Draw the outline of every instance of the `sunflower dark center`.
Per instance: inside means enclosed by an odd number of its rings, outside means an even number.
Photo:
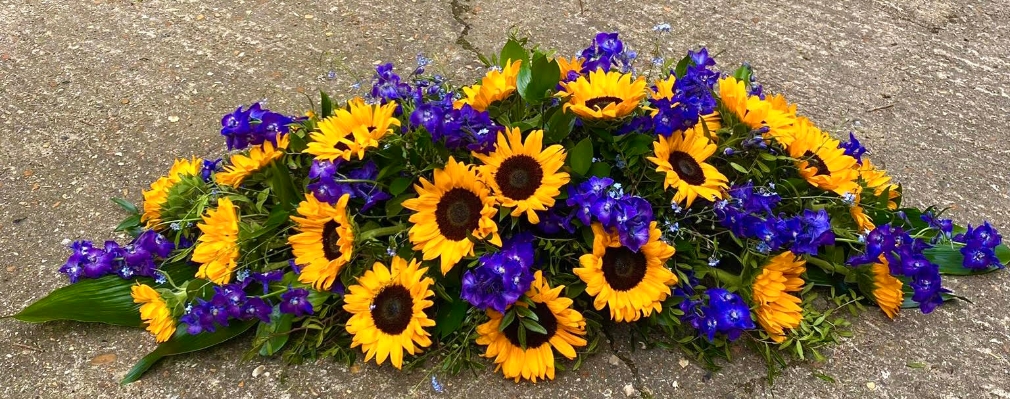
[[[525,334],[525,338],[526,348],[536,348],[549,341],[554,335],[557,329],[557,320],[546,304],[538,303],[536,307],[532,309],[538,319],[537,323],[541,325],[546,330],[547,334],[540,333],[527,330]],[[505,327],[503,333],[512,344],[517,347],[521,347],[518,337],[518,333],[521,322],[518,320],[513,320],[509,325]]]
[[[816,154],[808,150],[804,153],[804,157],[809,158],[807,159],[808,167],[815,167],[816,171],[815,175],[830,175],[830,171],[828,167],[822,159]]]
[[[338,243],[340,236],[337,230],[339,226],[337,222],[330,220],[324,224],[322,231],[322,246],[325,257],[329,260],[334,260],[340,257],[342,254]]]
[[[643,252],[636,253],[625,247],[620,247],[607,250],[603,258],[602,270],[606,281],[613,289],[620,291],[626,291],[631,289],[638,285],[644,278],[646,274],[647,265],[645,256]]]
[[[681,151],[672,151],[668,159],[672,168],[680,178],[689,184],[697,186],[703,185],[705,181],[705,176],[700,164],[689,154]]]
[[[350,149],[350,147],[343,141],[338,141],[338,142],[334,144],[333,148],[341,151],[345,151]],[[349,132],[342,138],[348,141],[354,141],[354,137],[353,134]]]
[[[516,200],[526,199],[532,196],[541,185],[544,173],[538,161],[529,155],[516,155],[508,158],[502,162],[495,176],[495,180],[501,191],[504,196]]]
[[[371,309],[371,316],[377,328],[384,333],[391,335],[397,335],[403,332],[407,327],[413,315],[413,300],[408,289],[403,286],[398,284],[393,284],[383,288],[376,296],[373,301]]]
[[[597,97],[586,101],[585,103],[588,108],[594,108],[600,110],[604,109],[608,105],[614,103],[618,103],[622,102],[622,98],[611,96],[605,96],[601,97]]]
[[[462,188],[453,188],[442,196],[435,211],[436,222],[442,235],[450,240],[457,241],[465,239],[468,233],[478,227],[483,205],[479,197],[469,190]]]

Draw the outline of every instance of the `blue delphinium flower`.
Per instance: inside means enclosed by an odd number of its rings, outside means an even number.
[[[307,315],[311,315],[313,312],[313,306],[308,300],[309,291],[303,288],[290,288],[281,295],[281,301],[279,307],[281,313],[291,314],[297,317]]]
[[[1001,269],[1005,267],[998,257],[995,254],[995,250],[1002,242],[1002,238],[995,228],[986,221],[981,225],[973,227],[969,224],[966,231],[954,237],[953,241],[959,243],[964,244],[960,251],[964,258],[962,265],[967,269],[976,270],[983,270],[993,267]]]
[[[343,195],[349,194],[350,198],[365,201],[360,210],[362,212],[366,212],[374,206],[391,198],[391,196],[377,185],[368,181],[374,181],[378,176],[378,169],[374,161],[368,160],[357,168],[347,172],[345,177],[339,171],[339,167],[343,162],[339,159],[335,162],[323,160],[314,160],[308,175],[311,181],[307,188],[318,200],[332,204],[336,204]],[[340,180],[359,180],[355,182],[344,182]]]
[[[382,101],[384,103],[390,101],[404,99],[410,97],[411,87],[402,81],[400,76],[393,72],[393,63],[386,63],[376,67],[376,72],[373,77],[373,85],[370,93],[372,98]]]
[[[567,209],[563,205],[559,203],[545,211],[536,211],[541,222],[533,226],[535,229],[544,234],[550,236],[561,234],[573,234],[577,230],[571,220],[575,217],[575,213]]]
[[[712,94],[719,75],[711,69],[715,65],[715,61],[708,55],[707,49],[703,48],[698,51],[689,51],[688,56],[690,62],[683,76],[677,78],[673,87],[673,98],[649,99],[650,107],[658,111],[654,116],[646,115],[636,118],[627,126],[621,129],[618,133],[625,133],[633,131],[651,131],[659,135],[666,137],[677,131],[682,131],[695,125],[701,116],[714,112],[717,103]]]
[[[466,271],[462,278],[462,288],[461,297],[476,308],[483,309],[491,309],[503,313],[528,290],[534,278],[531,270],[534,260],[533,236],[528,233],[523,233],[503,241],[502,251],[481,256],[478,267]]]
[[[704,295],[708,299],[694,300],[690,298],[695,294],[693,288],[677,288],[674,294],[685,298],[680,307],[684,314],[681,318],[686,323],[694,328],[711,343],[715,339],[715,334],[724,334],[730,342],[739,338],[744,331],[755,328],[749,308],[738,295],[721,288],[709,288]]]
[[[271,321],[270,315],[273,311],[273,306],[268,301],[258,297],[249,297],[242,307],[242,319],[249,320],[255,318],[265,323],[270,323]]]
[[[210,182],[212,179],[212,175],[216,172],[223,159],[219,158],[215,160],[204,160],[202,164],[201,171],[201,177],[204,182]]]
[[[940,233],[934,238],[934,242],[938,241],[942,238],[951,238],[953,230],[953,221],[950,219],[943,219],[938,217],[931,211],[927,211],[920,216],[920,219],[928,224],[930,228],[937,230]]]
[[[284,272],[280,269],[261,273],[254,272],[250,274],[248,279],[242,281],[243,289],[254,282],[261,284],[263,294],[270,292],[269,285],[270,283],[282,281]]]
[[[288,133],[288,125],[295,122],[295,118],[272,112],[262,108],[260,103],[254,103],[247,109],[243,110],[241,106],[231,113],[224,116],[221,122],[222,126],[221,133],[226,139],[228,150],[239,150],[244,149],[251,145],[259,145],[268,140],[276,145],[277,136]]]
[[[856,159],[858,164],[862,165],[861,156],[865,154],[867,150],[858,140],[855,136],[854,133],[850,132],[850,138],[848,142],[840,143],[839,148],[845,149],[844,154],[852,157]]]

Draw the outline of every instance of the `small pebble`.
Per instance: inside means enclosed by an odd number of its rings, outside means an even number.
[[[637,393],[637,391],[632,384],[626,384],[623,389],[626,396],[629,397],[635,396]]]
[[[174,123],[179,121],[181,119],[177,116],[170,116],[167,118],[169,122]]]
[[[608,359],[609,364],[616,366],[620,365],[621,362],[618,356],[612,354]]]
[[[680,359],[678,362],[678,363],[682,369],[687,367],[690,363],[688,360],[684,359]]]
[[[868,382],[867,381],[866,386],[869,390],[874,391],[876,388],[876,384],[873,382]]]
[[[252,378],[256,378],[262,375],[265,371],[265,367],[264,365],[260,365],[255,368],[252,372]]]

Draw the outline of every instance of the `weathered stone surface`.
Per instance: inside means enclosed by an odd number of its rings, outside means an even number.
[[[219,117],[239,105],[266,98],[271,108],[293,113],[308,107],[308,98],[321,88],[341,97],[363,92],[352,84],[367,86],[372,66],[382,60],[410,66],[419,51],[436,60],[435,69],[461,83],[480,74],[473,51],[495,51],[512,25],[546,47],[568,55],[587,45],[595,31],[616,29],[647,60],[655,48],[668,57],[705,44],[726,67],[748,60],[768,90],[784,93],[818,124],[839,135],[854,129],[905,189],[908,203],[954,206],[953,216],[961,223],[990,219],[1000,229],[1010,228],[1010,140],[1005,126],[1010,109],[1010,43],[1010,13],[1000,2],[935,0],[760,1],[754,0],[674,1],[446,1],[342,0],[304,4],[288,1],[48,1],[0,0],[0,246],[0,315],[11,314],[65,282],[55,271],[66,255],[64,239],[106,239],[120,216],[107,198],[118,195],[138,202],[140,190],[164,172],[175,157],[220,155],[224,145],[217,132]],[[122,388],[117,381],[155,343],[143,331],[62,322],[38,326],[0,319],[0,396],[5,397],[224,397],[621,397],[630,383],[636,392],[655,397],[960,397],[1005,396],[1010,389],[1010,320],[1004,308],[1010,297],[1010,276],[996,274],[970,279],[947,279],[947,285],[975,301],[944,306],[930,316],[906,312],[894,322],[873,311],[854,320],[855,337],[830,350],[825,363],[797,363],[769,387],[759,357],[744,351],[720,372],[707,373],[696,364],[679,365],[682,354],[655,349],[632,351],[624,339],[588,361],[580,371],[561,372],[554,382],[517,385],[490,372],[439,377],[446,393],[435,394],[425,371],[400,374],[388,367],[356,366],[360,373],[327,361],[290,367],[273,358],[237,363],[249,341],[240,340],[209,352],[166,360],[139,382]],[[672,24],[672,33],[659,36],[650,29],[663,21]],[[250,379],[259,365],[270,371]],[[835,384],[816,378],[815,374],[831,376]]]

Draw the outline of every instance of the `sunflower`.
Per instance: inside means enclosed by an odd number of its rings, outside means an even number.
[[[902,282],[890,274],[890,269],[886,257],[880,256],[879,263],[874,263],[871,267],[873,278],[873,293],[874,300],[887,316],[893,320],[896,316],[903,301],[903,297]]]
[[[237,209],[229,198],[220,198],[218,202],[218,207],[207,211],[207,214],[202,217],[204,223],[199,223],[198,227],[202,233],[192,255],[192,262],[201,263],[195,277],[208,280],[219,285],[227,284],[231,281],[232,273],[236,267],[236,262],[239,256],[238,235],[239,230]]]
[[[223,171],[214,175],[216,182],[220,184],[235,187],[239,187],[244,179],[283,156],[290,140],[288,134],[280,135],[277,135],[277,143],[276,147],[271,141],[265,141],[262,145],[251,148],[248,155],[237,154],[230,157],[230,165],[225,166]]]
[[[900,196],[900,188],[898,185],[891,183],[892,178],[883,170],[876,168],[868,158],[864,158],[858,168],[858,173],[860,178],[864,183],[867,188],[874,190],[874,195],[879,197],[888,189],[888,202],[887,209],[892,210],[897,209],[897,204],[895,200]]]
[[[538,378],[543,380],[554,379],[555,369],[555,361],[554,350],[569,359],[574,359],[576,355],[575,348],[585,346],[588,342],[582,337],[586,334],[584,318],[581,313],[571,308],[573,301],[560,295],[564,285],[551,288],[543,277],[542,272],[538,270],[535,274],[535,279],[526,295],[536,306],[531,310],[537,315],[538,323],[546,330],[546,334],[526,330],[525,335],[525,350],[518,339],[518,333],[521,323],[515,319],[504,328],[500,328],[503,315],[493,310],[486,310],[490,320],[478,326],[476,344],[487,346],[485,357],[493,359],[506,378],[513,378],[517,383],[521,377],[536,383]],[[528,307],[526,301],[516,301],[515,306]]]
[[[413,259],[407,261],[397,256],[392,259],[390,269],[378,261],[358,279],[358,284],[350,286],[344,300],[344,310],[352,314],[345,326],[347,332],[353,335],[351,347],[361,346],[366,355],[365,362],[375,357],[377,364],[382,365],[388,356],[392,365],[398,369],[402,367],[404,351],[412,355],[422,352],[421,348],[431,346],[430,333],[423,328],[435,326],[435,322],[426,315],[425,310],[433,305],[431,298],[434,294],[430,287],[433,283],[433,279],[424,276],[428,268],[419,268],[420,263]]]
[[[570,176],[565,172],[559,172],[565,161],[566,153],[561,145],[553,145],[543,150],[543,130],[531,131],[524,142],[519,128],[512,128],[498,134],[495,151],[487,155],[474,152],[473,155],[484,163],[480,168],[482,180],[492,188],[497,202],[505,207],[512,208],[511,216],[518,217],[525,213],[530,223],[539,224],[539,218],[536,211],[544,211],[555,204],[555,197],[560,194],[560,187],[569,182]]]
[[[297,212],[302,217],[290,216],[300,233],[289,236],[288,240],[295,258],[295,263],[302,266],[298,279],[301,283],[310,284],[318,291],[328,291],[344,266],[350,261],[353,253],[355,236],[347,209],[347,205],[350,195],[346,194],[340,197],[335,206],[317,200],[313,194],[309,193],[304,201],[300,202]]]
[[[400,121],[392,116],[398,106],[393,100],[384,104],[368,105],[360,98],[355,98],[348,102],[348,109],[337,109],[333,115],[317,123],[318,131],[310,134],[311,140],[304,152],[314,155],[319,159],[332,161],[338,158],[350,160],[354,154],[360,159],[364,159],[364,152],[369,148],[378,146],[378,141],[388,134],[393,132],[392,126],[400,126]]]
[[[780,343],[785,340],[784,329],[798,327],[802,319],[801,299],[789,293],[801,290],[804,282],[800,276],[805,270],[805,261],[796,257],[791,251],[786,251],[768,260],[761,273],[755,280],[752,287],[753,299],[757,307],[756,313],[759,323],[776,343]]]
[[[584,119],[601,120],[614,119],[624,117],[635,110],[646,95],[646,82],[644,77],[639,77],[632,81],[631,74],[622,74],[618,72],[607,72],[600,69],[589,73],[589,77],[583,76],[572,82],[562,83],[564,90],[558,93],[560,97],[569,97],[563,108],[566,112],[570,110]]]
[[[481,240],[490,237],[489,242],[500,247],[501,239],[498,233],[498,227],[493,218],[497,213],[494,197],[490,195],[488,188],[479,181],[473,166],[457,162],[451,155],[444,169],[435,169],[433,183],[424,178],[420,178],[421,184],[414,187],[419,197],[403,200],[402,207],[415,211],[408,220],[413,224],[407,234],[415,250],[421,250],[425,261],[440,258],[442,274],[446,274],[462,257],[473,254],[474,243],[468,236]]]
[[[158,229],[162,222],[161,217],[161,212],[163,207],[167,202],[169,193],[173,186],[177,183],[185,176],[191,176],[200,175],[203,163],[202,159],[194,157],[192,160],[178,159],[176,160],[168,173],[151,184],[149,190],[145,190],[142,194],[144,199],[141,221],[148,229]]]
[[[763,100],[759,97],[750,95],[747,90],[745,84],[730,75],[718,81],[719,97],[723,106],[743,123],[753,130],[768,128],[763,137],[772,139],[787,147],[792,140],[792,125],[796,122],[795,109],[785,104],[784,98],[772,97],[773,101]]]
[[[660,240],[661,233],[657,226],[657,222],[653,221],[650,226],[649,240],[637,253],[621,245],[617,232],[606,232],[600,223],[595,223],[591,226],[594,233],[593,253],[581,255],[579,260],[581,267],[572,270],[587,285],[586,292],[594,297],[594,305],[597,310],[602,310],[604,306],[609,305],[611,318],[616,321],[634,322],[643,316],[648,316],[653,312],[662,312],[661,304],[671,293],[669,286],[676,284],[678,280],[675,274],[664,266],[665,262],[675,254],[675,248]]]
[[[658,141],[654,142],[654,157],[646,157],[657,166],[656,170],[661,173],[665,173],[664,189],[673,187],[676,191],[673,201],[689,207],[697,197],[712,200],[722,197],[724,191],[728,186],[728,179],[712,165],[704,162],[717,150],[717,146],[708,139],[703,131],[699,131],[700,124],[680,134],[672,134],[667,137],[658,136]]]
[[[563,80],[567,77],[570,72],[574,72],[577,74],[581,74],[581,70],[582,70],[585,59],[578,57],[574,57],[570,60],[563,57],[554,58],[559,67],[561,80]]]
[[[493,103],[507,98],[515,92],[517,87],[517,78],[521,64],[521,60],[512,61],[511,58],[506,64],[506,66],[500,70],[496,68],[491,70],[482,78],[481,83],[462,88],[466,98],[454,102],[454,108],[459,109],[465,104],[470,104],[472,108],[478,111],[485,111]]]
[[[868,215],[865,213],[864,209],[860,204],[860,194],[856,193],[853,203],[850,207],[850,213],[858,228],[859,232],[864,233],[871,231],[876,227]]]
[[[176,332],[176,324],[171,312],[166,302],[159,293],[150,286],[138,283],[131,288],[131,296],[134,302],[141,305],[140,308],[141,319],[148,324],[146,330],[156,337],[156,342],[160,343],[168,340]]]
[[[796,159],[795,163],[801,176],[814,186],[827,191],[832,191],[840,195],[857,194],[860,190],[857,180],[859,173],[854,167],[857,163],[856,159],[845,154],[843,149],[839,147],[839,141],[830,137],[817,128],[807,118],[799,117],[797,121],[792,142],[788,146],[789,155]]]

